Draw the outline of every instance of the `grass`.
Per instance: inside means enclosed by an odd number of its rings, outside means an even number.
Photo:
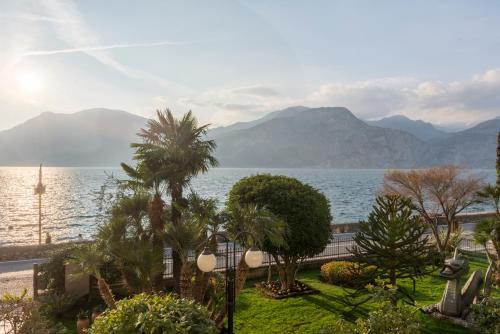
[[[324,326],[335,322],[340,316],[353,323],[358,317],[365,317],[375,305],[368,303],[351,312],[349,307],[340,301],[347,294],[343,288],[324,283],[319,280],[319,270],[300,272],[299,279],[322,292],[320,294],[291,298],[283,300],[273,300],[262,296],[252,288],[245,288],[239,296],[236,303],[235,324],[235,333],[250,333],[254,334],[261,333],[317,333]],[[433,275],[417,280],[416,292],[414,296],[417,307],[435,303],[440,300],[446,281],[437,276],[437,270]],[[474,333],[461,327],[437,320],[429,316],[422,314],[415,308],[421,318],[423,327],[422,333]],[[470,256],[470,273],[477,269],[481,269],[485,273],[487,265],[484,257]],[[402,279],[401,284],[411,289],[411,283]],[[500,297],[500,293],[497,288],[494,292],[494,297]],[[468,276],[463,278],[465,283]]]

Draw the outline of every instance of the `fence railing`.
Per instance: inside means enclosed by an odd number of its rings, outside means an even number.
[[[305,258],[304,263],[317,261],[340,259],[347,258],[352,256],[350,250],[355,244],[355,243],[351,236],[334,236],[331,241],[322,252],[312,257]],[[461,250],[480,253],[485,253],[485,247],[468,238],[464,238],[461,242],[459,246]],[[234,261],[238,263],[242,256],[244,251],[243,247],[230,245],[228,249],[228,261],[229,265],[232,265]],[[225,269],[226,261],[226,250],[225,245],[219,243],[219,248],[217,254],[217,262],[215,271],[222,271]],[[172,259],[170,255],[165,256],[165,264],[166,268],[165,273],[165,277],[168,278],[172,277]],[[273,266],[275,263],[274,259],[265,252],[264,251],[264,260],[261,267],[267,267],[270,261]],[[487,244],[488,250],[493,250],[493,245]],[[190,258],[191,262],[196,260],[193,254]],[[235,252],[234,260],[233,258],[233,248]]]

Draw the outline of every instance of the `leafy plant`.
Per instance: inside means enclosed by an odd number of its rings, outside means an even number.
[[[476,326],[480,329],[482,333],[489,334],[496,334],[500,333],[500,303],[498,300],[491,298],[486,298],[480,303],[471,305],[471,309],[472,318]]]
[[[6,334],[50,334],[55,332],[55,329],[53,325],[39,310],[40,305],[38,303],[27,297],[27,290],[23,290],[25,291],[19,296],[7,294],[0,298],[0,325],[5,333]]]
[[[373,279],[373,274],[376,268],[374,266],[364,267],[359,266],[357,263],[346,261],[333,261],[322,265],[320,271],[322,280],[329,283],[336,285],[348,287],[353,287],[364,286]]]
[[[42,296],[39,298],[40,306],[40,311],[46,316],[51,319],[57,319],[61,318],[66,315],[69,310],[74,306],[77,300],[73,297],[65,294],[51,294],[53,295]]]
[[[194,334],[212,334],[219,333],[214,323],[209,319],[209,315],[205,307],[185,299],[180,299],[173,295],[143,294],[135,295],[133,298],[120,300],[117,304],[117,308],[113,310],[107,310],[96,319],[91,328],[91,333],[96,334],[106,334],[113,333],[118,334],[141,333],[171,333]]]

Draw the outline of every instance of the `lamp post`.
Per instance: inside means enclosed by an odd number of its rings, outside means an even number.
[[[40,164],[39,171],[39,177],[38,184],[34,187],[34,191],[35,195],[38,195],[38,214],[39,240],[39,245],[41,245],[42,241],[41,235],[42,233],[42,196],[45,192],[45,185],[43,185],[42,180],[42,164]]]
[[[226,306],[228,321],[228,334],[233,334],[233,322],[235,306],[235,287],[236,257],[235,244],[233,241],[232,258],[232,264],[229,260],[229,245],[230,241],[224,234],[216,233],[214,237],[219,236],[223,238],[226,244],[225,265],[226,295]],[[216,268],[217,258],[206,246],[204,250],[199,256],[197,260],[197,265],[200,270],[204,272],[211,272]],[[254,246],[253,246],[244,254],[244,258],[247,265],[251,268],[255,268],[261,266],[263,259],[263,255],[261,251]],[[241,235],[241,232],[236,238]]]

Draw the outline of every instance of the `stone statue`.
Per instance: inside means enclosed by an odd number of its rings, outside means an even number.
[[[446,318],[458,318],[465,319],[469,312],[470,305],[477,302],[480,295],[484,280],[482,272],[478,269],[472,273],[462,289],[460,289],[460,278],[468,273],[469,269],[468,261],[460,256],[458,248],[455,251],[453,258],[446,260],[443,267],[439,275],[448,280],[441,301],[437,304],[428,306],[423,308],[424,313],[431,313],[436,316],[442,315]]]

